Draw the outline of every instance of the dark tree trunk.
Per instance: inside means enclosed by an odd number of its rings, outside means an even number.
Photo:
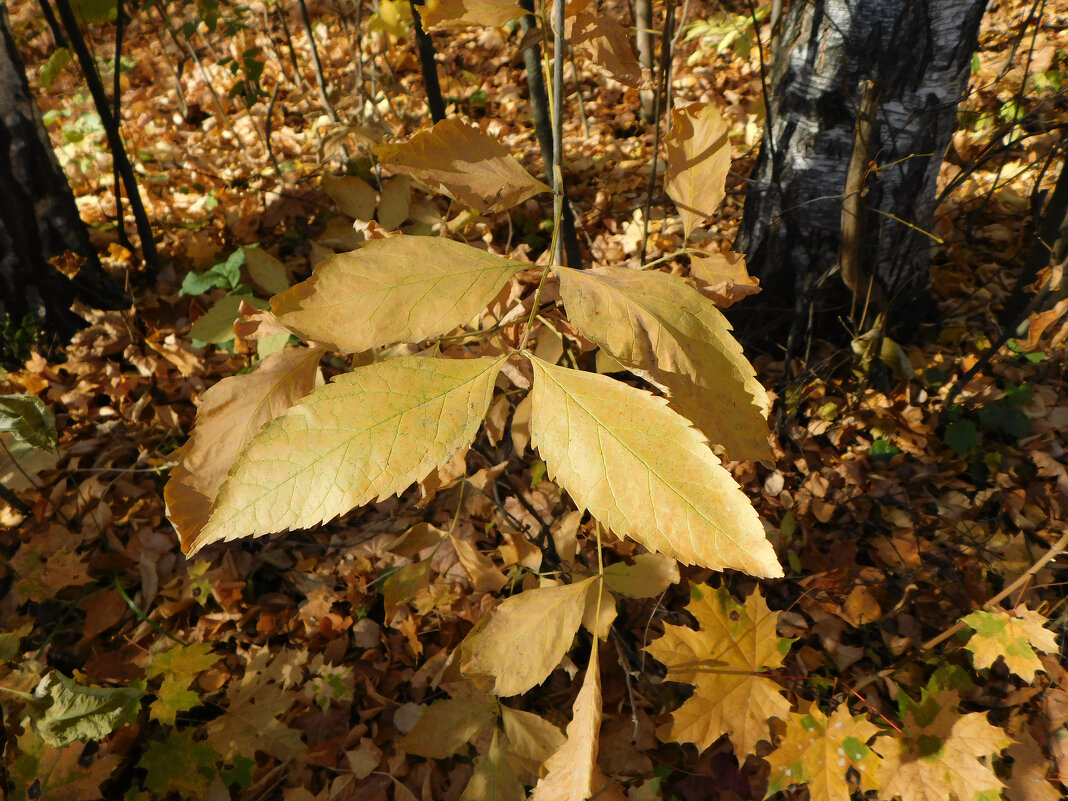
[[[985,0],[793,0],[784,20],[770,85],[765,137],[748,188],[744,218],[735,248],[747,255],[750,272],[762,279],[764,312],[740,309],[737,324],[747,339],[795,343],[807,331],[841,340],[848,328],[853,295],[835,269],[844,256],[842,244],[843,207],[847,175],[858,137],[858,111],[867,92],[871,111],[869,139],[858,163],[862,188],[857,234],[848,263],[859,264],[862,301],[881,295],[887,301],[889,324],[911,326],[933,316],[928,270],[931,239],[922,232],[929,229],[934,209],[937,175],[957,121],[956,110],[966,86]]]
[[[33,315],[45,329],[65,338],[86,323],[69,309],[76,296],[92,307],[107,309],[120,308],[128,302],[103,271],[79,214],[67,181],[57,161],[25,77],[24,68],[9,27],[5,6],[0,2],[0,195],[0,320],[11,317],[17,324],[27,315]],[[74,279],[69,279],[49,262],[72,253],[84,259]]]

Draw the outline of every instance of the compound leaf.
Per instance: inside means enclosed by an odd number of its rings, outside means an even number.
[[[530,356],[535,378],[532,396],[531,439],[547,464],[549,475],[568,491],[575,502],[620,536],[629,536],[649,549],[673,557],[687,564],[697,564],[713,569],[734,568],[762,578],[784,575],[752,504],[688,421],[668,408],[666,400],[603,376],[557,367]]]
[[[444,334],[469,321],[491,301],[512,275],[530,264],[500,257],[458,242],[437,237],[398,236],[370,241],[352,252],[335,255],[320,263],[309,279],[272,298],[271,309],[281,322],[306,339],[318,341],[345,352],[356,352],[399,342],[415,342]]]
[[[189,548],[191,554],[210,543],[316,525],[368,502],[398,493],[450,460],[456,452],[470,444],[486,412],[503,358],[456,360],[406,356],[361,367],[312,392],[303,401],[260,431],[235,463],[212,509],[209,522]]]

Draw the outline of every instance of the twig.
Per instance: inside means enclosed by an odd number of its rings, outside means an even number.
[[[667,0],[664,29],[661,39],[661,54],[654,106],[654,140],[651,170],[643,212],[643,228],[642,243],[639,259],[639,266],[644,264],[648,243],[649,219],[657,178],[659,151],[661,136],[661,127],[660,123],[662,99],[665,95],[672,56],[672,37],[674,24],[675,0]]]
[[[321,103],[324,109],[334,122],[339,122],[339,116],[328,98],[325,80],[308,10],[304,0],[298,0],[301,14],[301,20],[309,41],[317,87]]]
[[[409,0],[418,51],[428,104],[432,119],[435,123],[445,119],[446,115],[445,105],[440,86],[435,58],[436,52],[431,37],[424,29],[418,8],[414,0]]]

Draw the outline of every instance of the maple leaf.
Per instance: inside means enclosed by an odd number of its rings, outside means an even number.
[[[456,118],[438,121],[431,130],[418,133],[404,143],[378,145],[372,149],[384,167],[394,172],[408,175],[484,214],[508,209],[539,193],[551,191],[550,187],[532,177],[506,148],[494,138]]]
[[[144,787],[162,797],[170,793],[177,792],[189,798],[206,798],[211,780],[218,774],[217,764],[222,758],[209,741],[193,741],[193,729],[171,731],[166,741],[155,741],[148,745],[137,766],[146,771]]]
[[[659,733],[662,739],[693,743],[703,751],[723,735],[729,735],[738,756],[755,753],[758,741],[772,739],[767,720],[773,717],[786,720],[791,706],[781,694],[783,688],[760,672],[780,667],[792,641],[776,637],[778,614],[771,612],[759,592],[755,591],[741,605],[734,601],[725,587],[714,588],[704,585],[691,588],[691,600],[685,609],[698,621],[698,630],[666,623],[664,636],[650,643],[646,650],[667,667],[666,681],[677,681],[694,685],[694,693],[673,715],[671,724]]]
[[[369,241],[355,251],[335,255],[317,265],[311,277],[271,299],[271,309],[278,319],[305,339],[326,343],[331,347],[348,353],[401,342],[415,342],[442,335],[468,322],[494,298],[512,275],[531,264],[500,257],[459,242],[436,237],[397,236]]]
[[[225,713],[207,724],[208,740],[224,759],[248,754],[255,750],[262,751],[284,762],[292,759],[305,750],[300,732],[290,728],[280,720],[295,700],[292,692],[284,691],[287,685],[286,672],[292,669],[292,661],[299,656],[290,651],[283,651],[273,658],[265,648],[251,652],[243,678],[231,682],[227,691],[228,704]]]
[[[963,618],[962,622],[976,630],[964,647],[973,653],[973,661],[977,669],[989,668],[1001,657],[1009,670],[1029,683],[1033,681],[1036,670],[1043,668],[1035,650],[1047,653],[1058,653],[1056,634],[1044,627],[1048,620],[1039,613],[1020,606],[1011,612],[1001,609],[991,612],[982,610],[974,612]]]
[[[1051,769],[1050,760],[1044,756],[1040,747],[1030,732],[1025,729],[1018,740],[1007,749],[1006,755],[1013,760],[1011,777],[1007,782],[1004,794],[1011,801],[1057,801],[1063,797],[1046,778]]]
[[[492,693],[507,696],[523,693],[545,680],[569,649],[582,621],[589,589],[595,579],[589,578],[573,584],[540,588],[526,591],[505,600],[475,627],[463,643],[461,668],[468,676],[487,676],[493,678]]]
[[[199,705],[199,696],[188,688],[197,675],[218,662],[218,657],[211,653],[213,647],[207,643],[197,643],[187,646],[177,646],[156,654],[146,667],[146,674],[150,677],[162,676],[162,681],[151,707],[151,717],[165,724],[174,725],[177,714]]]
[[[225,378],[203,393],[194,431],[179,453],[178,463],[171,471],[164,493],[167,515],[178,533],[183,549],[187,549],[207,522],[209,510],[235,459],[258,431],[311,391],[319,375],[318,364],[323,351],[319,349],[292,348],[273,354],[262,360],[255,372]]]
[[[69,587],[81,586],[91,582],[92,578],[88,572],[88,557],[69,551],[65,546],[53,551],[35,547],[32,540],[22,546],[10,561],[10,565],[18,577],[14,584],[14,588],[21,602],[31,601],[40,603],[53,598],[61,591]]]
[[[572,719],[566,730],[566,740],[545,764],[545,775],[534,788],[530,801],[584,801],[592,797],[609,801],[622,801],[625,797],[619,785],[605,777],[597,765],[599,734],[602,715],[602,706],[598,648],[595,640],[581,689],[574,703]]]
[[[849,801],[850,791],[845,773],[852,767],[861,776],[861,785],[865,790],[874,789],[880,760],[866,744],[879,730],[862,715],[851,717],[845,704],[838,706],[829,719],[814,702],[809,702],[807,709],[791,714],[786,721],[786,731],[776,750],[766,757],[771,767],[767,795],[772,795],[794,784],[807,784],[811,801]]]
[[[559,267],[560,293],[572,323],[587,337],[624,366],[646,372],[653,382],[665,386],[672,397],[672,405],[713,443],[721,445],[734,459],[768,459],[771,455],[766,417],[769,408],[767,394],[731,332],[731,326],[714,304],[679,277],[655,271],[637,271],[617,266],[578,271]]]
[[[713,215],[725,195],[725,180],[731,164],[731,157],[727,125],[713,103],[693,103],[682,108],[672,109],[669,135],[664,139],[667,155],[667,169],[665,173],[665,191],[675,202],[681,216],[686,237],[700,224]]]
[[[782,576],[782,570],[752,504],[689,422],[668,407],[664,399],[604,376],[557,367],[530,356],[535,378],[532,394],[531,439],[546,463],[549,475],[569,493],[581,510],[585,508],[620,537],[629,536],[650,550],[713,569],[735,568],[756,576]]]
[[[83,745],[71,745],[61,748],[49,747],[30,729],[18,738],[19,756],[15,759],[10,776],[14,783],[13,801],[96,801],[104,796],[99,786],[111,777],[123,759],[119,754],[107,754],[95,759],[86,767],[82,761]]]
[[[209,543],[316,525],[370,501],[398,493],[448,461],[472,441],[488,407],[503,359],[486,357],[464,360],[404,357],[360,367],[316,391],[257,433],[231,470],[213,506],[209,522],[187,550],[190,555]]]
[[[982,713],[959,714],[958,710],[959,696],[955,690],[946,690],[932,696],[925,692],[919,704],[906,698],[903,731],[901,736],[880,736],[872,747],[883,756],[878,778],[882,799],[900,798],[904,801],[945,801],[952,798],[962,801],[997,798],[1003,787],[1002,783],[982,759],[1007,747],[1012,741],[1003,730],[990,724]]]

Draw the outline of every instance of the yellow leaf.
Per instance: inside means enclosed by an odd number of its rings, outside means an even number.
[[[482,731],[496,721],[499,705],[496,699],[485,695],[475,695],[471,697],[448,699],[433,703],[425,710],[410,732],[399,741],[398,746],[408,753],[429,758],[444,759],[460,752]]]
[[[304,338],[325,343],[344,352],[360,352],[376,346],[405,342],[415,342],[446,333],[469,321],[491,301],[512,275],[530,264],[500,257],[454,241],[433,237],[400,236],[370,241],[354,252],[334,255],[317,266],[311,278],[272,298],[272,312],[285,324]]]
[[[581,623],[589,586],[595,579],[589,578],[574,584],[546,587],[526,591],[505,600],[468,635],[463,645],[462,671],[468,675],[493,677],[492,693],[507,697],[523,693],[544,681],[567,652]]]
[[[962,622],[976,630],[964,647],[973,652],[973,664],[979,669],[990,667],[1001,657],[1011,672],[1032,683],[1036,670],[1044,669],[1035,651],[1054,654],[1059,651],[1055,633],[1043,627],[1048,621],[1041,614],[1020,605],[1011,612],[1001,609],[991,612],[979,610],[963,618]]]
[[[609,267],[588,270],[558,269],[561,296],[572,322],[582,333],[625,367],[646,371],[653,382],[665,387],[672,394],[672,405],[700,429],[711,442],[721,445],[733,459],[770,459],[766,419],[768,399],[740,345],[731,334],[731,326],[715,305],[682,279],[661,272]]]
[[[192,435],[179,452],[178,464],[171,471],[164,493],[167,515],[179,535],[183,550],[187,550],[208,520],[208,513],[235,459],[263,426],[283,413],[313,389],[318,373],[318,364],[323,351],[319,349],[293,348],[278,352],[264,359],[254,373],[224,378],[203,394]]]
[[[612,625],[617,615],[615,600],[610,593],[605,591],[605,583],[601,577],[597,576],[589,588],[582,623],[583,627],[589,632],[602,640],[607,640]]]
[[[411,180],[406,176],[398,176],[384,182],[377,210],[377,220],[385,230],[396,230],[408,219],[411,207]]]
[[[731,163],[731,156],[727,125],[713,103],[695,103],[682,108],[672,109],[670,134],[665,138],[667,157],[667,168],[665,174],[665,191],[675,202],[681,216],[686,237],[699,225],[714,214],[725,195],[725,182]]]
[[[480,755],[474,760],[473,773],[459,801],[524,801],[526,794],[523,786],[515,774],[506,758],[506,754],[501,742],[500,731],[494,728],[489,748],[485,754]]]
[[[426,28],[456,28],[474,26],[484,26],[501,27],[525,13],[514,0],[427,0],[425,7],[419,11]]]
[[[405,143],[380,145],[373,148],[382,165],[394,172],[408,175],[482,213],[501,211],[510,208],[539,193],[551,191],[549,187],[530,176],[509,151],[494,138],[454,118],[437,122],[431,130],[418,133]]]
[[[470,444],[487,409],[503,359],[483,358],[464,360],[405,357],[361,367],[322,387],[259,432],[235,463],[212,509],[208,524],[188,549],[190,554],[210,543],[316,525],[368,502],[400,492],[452,458],[453,454]]]
[[[1043,754],[1040,746],[1028,730],[1024,729],[1020,736],[1019,742],[1013,743],[1005,754],[1012,759],[1012,776],[1007,782],[1005,796],[1011,801],[1057,801],[1063,797],[1047,779],[1046,775],[1050,772],[1051,762]]]
[[[518,775],[532,783],[537,779],[537,773],[542,764],[564,743],[565,737],[557,727],[535,714],[500,705],[501,724],[508,741],[508,750],[509,760]]]
[[[649,553],[636,556],[631,565],[621,562],[606,567],[603,572],[604,583],[614,592],[633,598],[646,598],[658,596],[670,585],[679,582],[680,576],[677,561],[659,554]]]
[[[605,801],[623,801],[625,795],[618,784],[604,776],[597,764],[600,725],[602,716],[598,648],[595,641],[581,689],[574,703],[572,720],[566,730],[567,740],[545,763],[546,774],[534,788],[530,801],[584,801],[595,798]]]
[[[845,704],[839,706],[829,720],[814,702],[808,702],[806,710],[790,714],[786,724],[786,732],[778,748],[765,758],[770,764],[768,795],[778,792],[791,785],[807,783],[811,801],[850,801],[850,790],[846,775],[849,769],[857,770],[863,790],[877,789],[878,757],[865,743],[878,733],[878,728],[861,715],[852,718]]]
[[[411,21],[411,9],[408,0],[380,0],[377,12],[371,16],[368,26],[368,33],[381,32],[386,33],[397,38],[404,38],[407,34],[407,28]]]
[[[490,592],[498,592],[509,580],[489,557],[479,551],[475,545],[454,535],[451,540],[462,567],[470,579],[472,587],[477,591]]]
[[[684,418],[667,408],[667,401],[604,376],[553,366],[530,356],[534,369],[531,424],[532,441],[547,464],[548,472],[578,504],[620,536],[628,536],[653,551],[713,569],[735,568],[761,578],[784,575],[752,504],[698,434]]]
[[[786,719],[790,708],[777,683],[761,674],[764,668],[780,668],[789,642],[776,637],[777,613],[770,612],[759,592],[751,593],[743,605],[735,602],[725,587],[715,588],[704,585],[694,587],[687,610],[697,621],[699,630],[667,624],[664,635],[650,644],[646,650],[667,667],[666,681],[676,681],[694,685],[693,695],[674,713],[670,730],[659,733],[673,741],[692,742],[701,750],[708,748],[724,733],[729,736],[740,759],[755,752],[758,741],[771,739],[768,718]]]
[[[952,798],[969,801],[981,793],[997,799],[1004,786],[983,759],[1009,746],[1012,742],[1003,729],[990,724],[982,713],[959,714],[959,697],[956,691],[945,691],[934,697],[925,697],[920,704],[911,704],[905,716],[902,735],[878,737],[872,747],[884,756],[879,773],[880,797],[890,799],[900,795],[901,801],[945,801]]]
[[[565,34],[570,44],[594,63],[606,70],[621,83],[637,88],[641,81],[641,69],[633,50],[627,30],[618,19],[607,14],[598,13],[595,0],[572,0],[566,3],[565,18]]]
[[[353,176],[337,176],[326,174],[322,178],[323,187],[341,213],[358,220],[369,220],[373,218],[377,200],[375,190],[363,179]]]

